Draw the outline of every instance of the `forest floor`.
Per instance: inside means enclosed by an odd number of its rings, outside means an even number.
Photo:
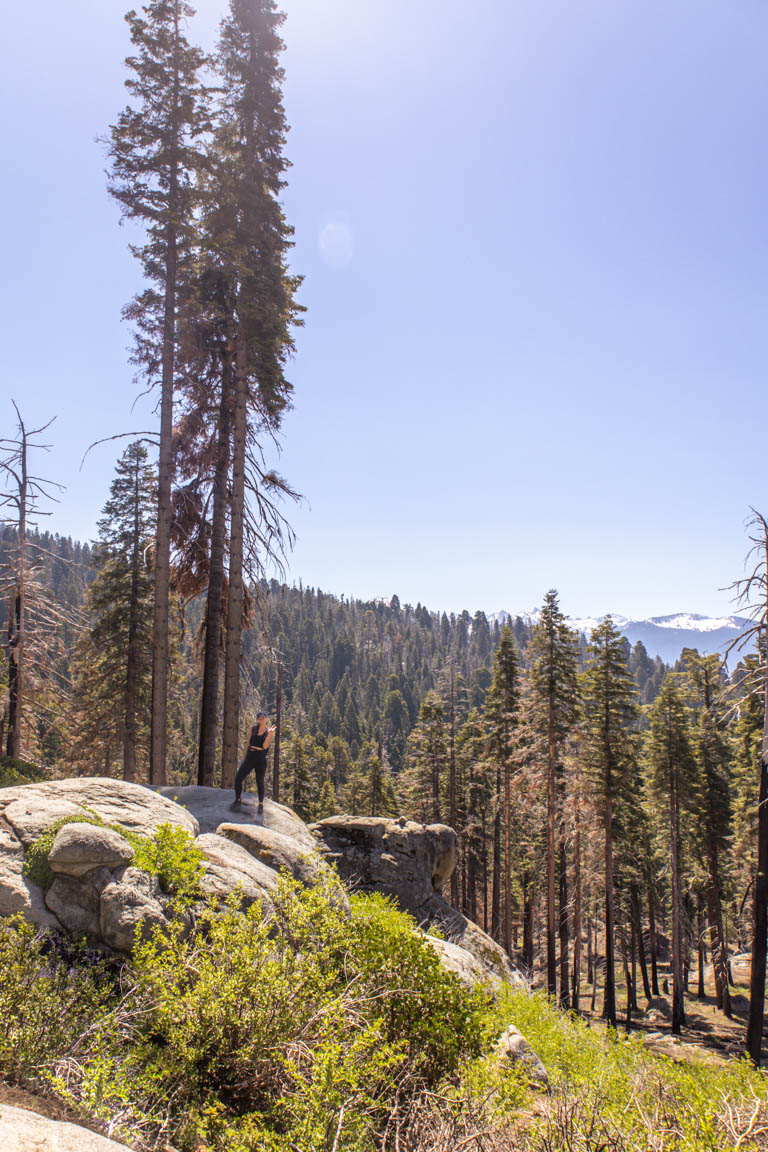
[[[732,961],[732,971],[735,983],[731,988],[732,1018],[726,1017],[716,1004],[713,969],[709,964],[704,971],[705,998],[701,999],[694,993],[699,984],[696,969],[691,972],[685,1002],[686,1023],[680,1037],[671,1035],[672,1002],[671,993],[671,973],[664,965],[659,966],[659,982],[663,989],[666,980],[670,992],[646,1002],[639,979],[637,997],[639,1012],[632,1011],[631,1032],[640,1033],[649,1049],[677,1060],[721,1061],[744,1055],[748,1003],[749,958],[744,961]],[[592,988],[588,985],[582,989],[580,1013],[591,1025],[602,1028],[602,988],[598,987],[594,1012],[591,1008]],[[626,984],[617,980],[618,1033],[625,1032],[626,1010]],[[764,1061],[768,1056],[768,1048],[763,1047]]]

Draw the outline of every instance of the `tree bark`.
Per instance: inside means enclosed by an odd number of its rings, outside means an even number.
[[[573,935],[573,960],[571,1006],[574,1012],[579,1012],[580,1002],[582,929],[581,851],[581,842],[579,822],[577,814],[574,844],[574,912]]]
[[[548,735],[547,787],[547,912],[546,935],[547,957],[547,989],[550,996],[556,997],[557,990],[556,931],[555,922],[556,910],[555,810],[556,806],[556,758],[553,707],[550,699],[549,708]]]
[[[523,923],[523,950],[525,966],[529,976],[533,975],[534,949],[534,906],[532,888],[530,881],[524,886]]]
[[[636,942],[644,993],[647,1001],[652,999],[643,935],[639,892],[636,885],[632,884],[630,891],[631,908]]]
[[[134,503],[133,536],[131,554],[131,580],[127,645],[126,652],[126,676],[123,748],[123,780],[134,781],[136,776],[137,723],[136,719],[137,705],[139,608],[139,592],[141,553],[139,494],[140,468],[140,459],[136,451],[134,461],[134,484],[133,493]]]
[[[455,743],[455,696],[454,667],[451,662],[450,671],[449,737],[449,824],[456,832],[457,816],[456,774]],[[450,880],[451,902],[454,907],[459,908],[459,880],[458,871],[454,869]]]
[[[765,717],[761,759],[758,801],[758,850],[757,873],[753,889],[753,933],[751,955],[750,1000],[746,1044],[747,1054],[757,1068],[761,1065],[767,954],[768,944],[768,669],[766,669],[765,708]]]
[[[26,596],[25,580],[26,576],[26,533],[28,489],[27,456],[27,432],[21,423],[21,432],[18,534],[17,545],[16,572],[9,619],[8,638],[8,713],[7,756],[20,760],[22,752],[22,740]]]
[[[173,450],[173,422],[178,276],[178,201],[180,110],[179,76],[176,70],[173,82],[170,155],[169,159],[165,267],[160,407],[160,437],[158,459],[157,515],[155,545],[152,667],[152,690],[149,779],[151,784],[164,785],[167,781],[167,708],[169,668],[170,537],[172,516],[171,497],[174,471]],[[174,4],[174,37],[181,36],[179,2]]]
[[[280,741],[282,721],[282,661],[277,660],[275,711],[275,731],[273,743],[273,764],[272,799],[278,803],[280,799]]]
[[[234,415],[232,435],[232,475],[227,622],[226,636],[222,750],[222,788],[233,788],[237,769],[240,715],[240,665],[242,653],[242,630],[244,591],[243,576],[245,497],[245,469],[247,438],[247,414],[248,392],[246,373],[246,360],[243,335],[239,332],[236,338],[236,356],[234,390]]]
[[[501,862],[501,814],[502,792],[501,765],[497,760],[496,769],[496,790],[493,835],[492,885],[491,928],[490,934],[494,940],[499,941],[500,928]]]
[[[504,888],[504,947],[508,955],[512,956],[511,923],[511,845],[510,841],[511,825],[510,765],[507,757],[504,767],[504,795],[505,817],[505,830],[504,839],[505,843]]]
[[[658,948],[656,932],[655,903],[652,881],[648,880],[649,944],[651,967],[651,981],[652,993],[654,997],[660,997],[658,978]]]
[[[712,851],[713,846],[710,844],[708,853],[709,881],[707,896],[708,915],[712,944],[712,955],[717,1005],[729,1019],[732,1015],[731,999],[728,983],[726,946],[722,909],[718,854]]]
[[[614,890],[613,867],[613,836],[612,832],[613,802],[609,784],[606,797],[604,857],[605,879],[605,965],[603,1011],[603,1017],[610,1026],[616,1027],[615,968],[614,945]]]
[[[672,959],[673,997],[671,1031],[672,1035],[679,1035],[685,1023],[684,986],[682,967],[683,959],[682,908],[680,873],[678,773],[676,765],[669,763],[669,779],[670,799],[669,804],[671,871],[672,925]]]
[[[221,391],[213,495],[210,566],[206,610],[203,682],[201,705],[198,769],[198,785],[213,786],[215,779],[216,746],[220,664],[222,643],[224,572],[226,544],[227,490],[230,456],[232,369],[231,341],[227,339],[227,346],[223,354]]]
[[[564,820],[561,814],[559,833],[558,853],[559,857],[559,936],[560,958],[560,989],[559,1002],[561,1007],[567,1010],[570,1006],[569,947],[568,902],[567,860],[565,837]]]
[[[704,924],[703,915],[703,899],[700,894],[697,912],[697,963],[698,967],[697,976],[697,998],[702,999],[706,998],[704,974],[705,960]]]

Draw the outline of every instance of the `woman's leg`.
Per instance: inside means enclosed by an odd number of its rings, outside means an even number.
[[[237,773],[235,783],[235,795],[236,801],[240,801],[244,782],[252,769],[248,765],[247,758],[240,763]]]
[[[256,767],[255,772],[258,794],[259,804],[262,805],[265,797],[265,779],[267,767],[266,762],[262,765]]]

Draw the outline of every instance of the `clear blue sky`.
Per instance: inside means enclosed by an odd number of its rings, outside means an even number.
[[[768,274],[768,4],[744,0],[287,0],[286,100],[292,168],[285,209],[296,229],[295,268],[306,276],[301,296],[308,309],[294,364],[295,409],[286,422],[281,469],[308,500],[292,517],[299,535],[290,577],[347,596],[392,595],[442,609],[528,610],[554,585],[573,615],[614,611],[641,616],[685,609],[718,615],[731,607],[722,587],[741,573],[748,505],[768,508],[765,458]],[[3,249],[0,430],[11,431],[13,395],[31,422],[57,415],[45,471],[68,486],[51,526],[83,538],[93,535],[118,451],[114,443],[96,449],[78,471],[87,444],[117,431],[155,427],[150,402],[137,403],[120,309],[140,283],[115,206],[105,194],[104,149],[95,143],[124,104],[125,6],[112,0],[71,0],[66,4],[14,4],[5,14],[1,78],[3,179],[0,188]],[[193,32],[210,46],[225,0],[201,0]]]

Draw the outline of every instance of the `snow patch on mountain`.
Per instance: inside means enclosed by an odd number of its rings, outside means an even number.
[[[680,612],[637,620],[611,613],[614,624],[633,646],[638,641],[643,643],[651,657],[660,656],[665,663],[672,664],[677,660],[683,648],[696,648],[701,654],[722,653],[744,629],[749,621],[739,616],[708,617],[697,613]],[[568,619],[568,626],[588,637],[605,617],[576,617]],[[519,614],[526,623],[534,625],[540,617],[540,609],[533,612]],[[501,625],[516,618],[505,610],[492,615],[491,619],[497,619]]]

